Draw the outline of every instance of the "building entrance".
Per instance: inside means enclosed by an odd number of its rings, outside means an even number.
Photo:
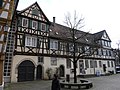
[[[26,81],[30,81],[34,80],[34,72],[35,68],[34,64],[30,61],[28,60],[26,60],[22,62],[18,67],[18,82]]]

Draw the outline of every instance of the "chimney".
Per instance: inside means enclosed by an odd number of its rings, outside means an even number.
[[[55,17],[53,17],[53,23],[55,23]]]

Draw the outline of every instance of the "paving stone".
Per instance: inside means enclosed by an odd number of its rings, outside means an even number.
[[[117,75],[103,76],[90,78],[86,78],[89,80],[93,82],[93,87],[89,89],[79,89],[82,90],[120,90],[120,79],[119,81],[120,77],[120,74],[115,74]],[[49,80],[40,80],[38,81],[32,81],[24,82],[14,83],[8,84],[6,85],[4,90],[51,90],[51,82],[53,81]],[[60,90],[70,90],[68,89],[63,89],[63,88]],[[77,89],[69,89],[72,90],[79,90]]]

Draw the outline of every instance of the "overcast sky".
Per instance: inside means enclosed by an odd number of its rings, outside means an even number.
[[[63,22],[65,18],[65,13],[66,15],[68,11],[69,12],[73,15],[75,10],[80,17],[81,17],[81,14],[84,19],[85,17],[84,22],[85,27],[80,30],[87,32],[90,31],[90,33],[95,33],[104,30],[106,30],[109,36],[112,41],[112,46],[113,48],[117,48],[119,46],[115,43],[119,43],[120,41],[120,0],[19,0],[18,9],[19,10],[20,10],[24,9],[37,1],[39,5],[43,11],[50,21],[54,21],[51,19],[54,17],[56,17],[56,23],[58,23],[64,25],[66,24]]]

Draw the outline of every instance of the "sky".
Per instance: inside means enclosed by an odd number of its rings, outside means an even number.
[[[67,15],[68,11],[72,16],[74,13],[75,10],[79,18],[81,18],[81,15],[84,19],[84,20],[83,24],[85,25],[81,30],[86,32],[95,33],[104,30],[106,30],[108,35],[110,38],[112,42],[112,47],[114,48],[118,48],[118,43],[120,43],[120,0],[19,0],[19,2],[17,10],[22,10],[26,8],[37,1],[37,2],[44,13],[50,21],[53,21],[53,17],[56,17],[56,23],[60,24],[65,25],[64,20],[65,22],[65,15]]]

